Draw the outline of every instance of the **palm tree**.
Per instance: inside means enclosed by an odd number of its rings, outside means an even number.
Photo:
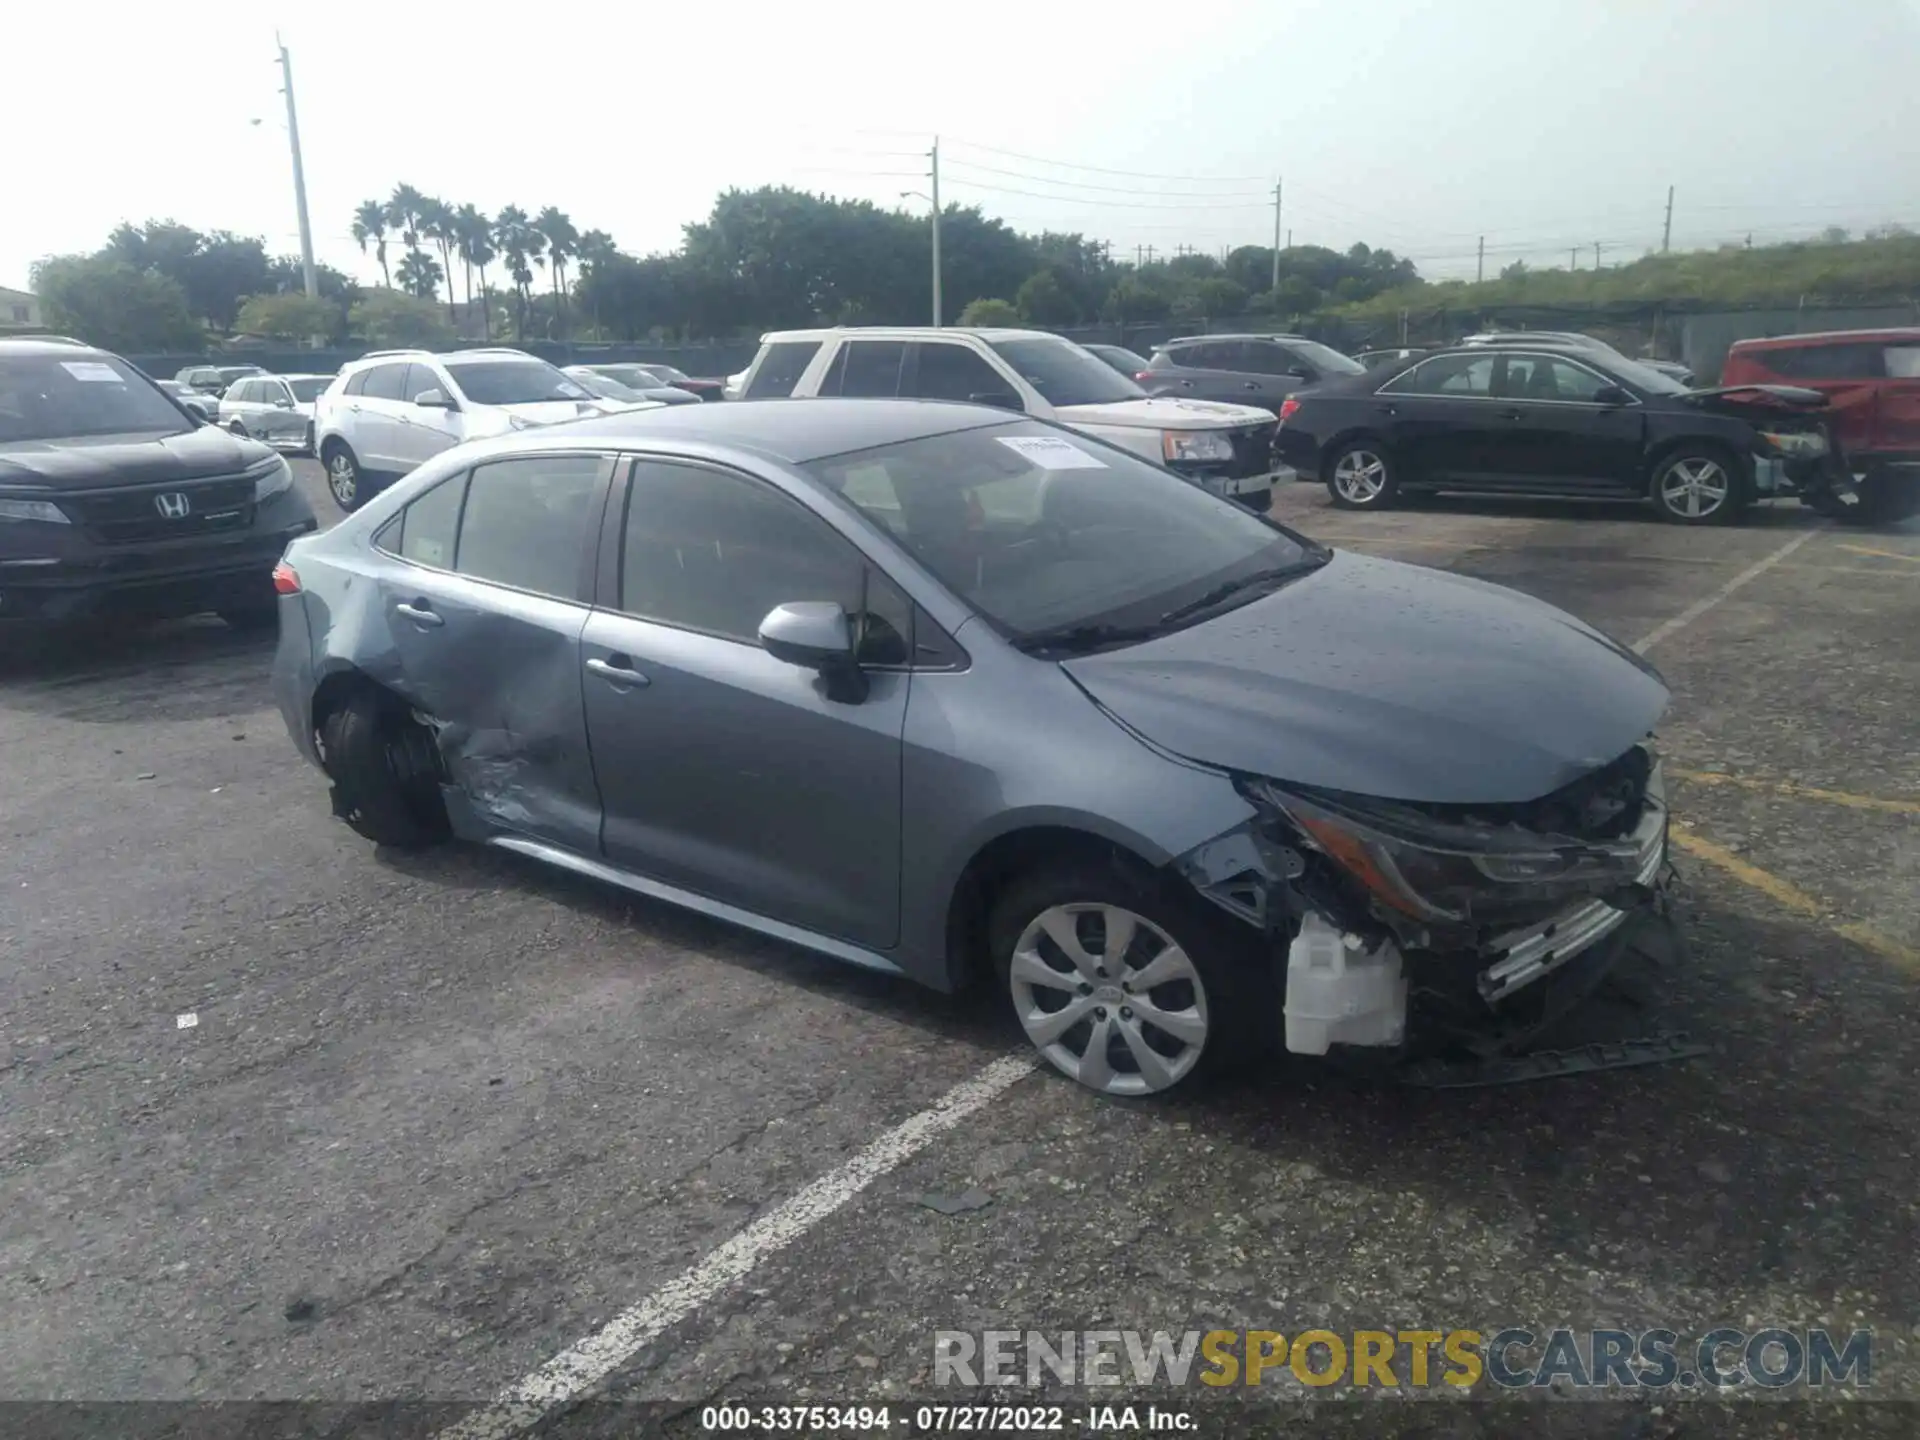
[[[385,205],[377,200],[367,200],[357,207],[352,226],[352,236],[364,255],[370,240],[374,243],[377,261],[382,271],[384,285],[390,289],[392,284],[387,261],[387,213]]]
[[[476,269],[481,277],[483,332],[485,338],[491,339],[491,304],[486,279],[486,267],[497,256],[492,244],[492,226],[488,218],[470,203],[459,207],[453,214],[453,225],[458,253],[466,270],[466,303],[471,314],[473,295],[473,274]]]
[[[386,205],[387,222],[400,233],[400,237],[409,254],[419,253],[421,209],[426,197],[411,185],[397,185]]]
[[[493,238],[515,284],[517,302],[516,339],[524,339],[527,313],[533,276],[531,264],[539,261],[543,240],[522,208],[510,205],[502,209],[495,221]]]
[[[455,234],[452,208],[442,200],[424,196],[420,203],[420,232],[435,244],[439,251],[441,268],[448,281],[448,306],[450,322],[457,324],[454,293],[451,281]]]
[[[585,232],[578,238],[577,251],[580,262],[580,282],[585,285],[596,274],[600,267],[619,253],[612,238],[607,232],[596,229]],[[600,338],[599,294],[596,288],[591,295],[593,310],[593,326],[596,338]],[[576,296],[580,287],[576,286]]]
[[[407,253],[395,271],[403,289],[408,293],[424,300],[437,300],[437,285],[442,276],[440,265],[431,255],[417,249]]]
[[[564,320],[564,294],[568,262],[577,254],[581,237],[569,216],[552,206],[546,206],[532,224],[544,242],[551,264],[552,285],[557,316]]]

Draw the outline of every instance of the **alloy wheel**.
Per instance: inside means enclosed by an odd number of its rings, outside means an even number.
[[[1732,485],[1724,467],[1714,459],[1702,456],[1677,460],[1663,472],[1660,484],[1661,504],[1672,513],[1688,520],[1706,519],[1716,513],[1726,503]]]
[[[1386,484],[1386,467],[1383,458],[1376,453],[1363,449],[1355,449],[1342,454],[1335,464],[1333,474],[1334,485],[1340,497],[1355,505],[1370,504],[1378,499]]]
[[[327,473],[329,488],[336,502],[346,509],[351,509],[355,502],[357,493],[357,469],[351,457],[344,452],[338,452],[327,462]]]
[[[1051,1064],[1083,1085],[1107,1095],[1143,1095],[1166,1090],[1185,1078],[1200,1060],[1210,1032],[1205,986],[1190,956],[1164,929],[1145,917],[1118,905],[1092,903],[1055,905],[1041,912],[1023,930],[1012,953],[1009,980],[1015,1011],[1028,1036]]]

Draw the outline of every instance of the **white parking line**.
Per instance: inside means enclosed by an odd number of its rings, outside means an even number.
[[[1801,533],[1768,556],[1743,570],[1714,592],[1657,627],[1631,647],[1635,652],[1643,655],[1653,646],[1683,629],[1723,602],[1748,583],[1785,559],[1822,531],[1809,529]]]
[[[794,1242],[861,1192],[1034,1071],[1037,1061],[1017,1055],[1000,1058],[947,1092],[934,1104],[881,1135],[842,1166],[817,1180],[734,1235],[692,1267],[499,1394],[490,1405],[440,1433],[438,1440],[503,1440],[531,1426],[548,1413],[573,1401],[661,1334],[752,1272],[762,1261]]]

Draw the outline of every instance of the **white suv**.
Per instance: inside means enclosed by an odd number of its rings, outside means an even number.
[[[742,399],[830,396],[900,396],[987,404],[1050,420],[1166,466],[1212,491],[1264,512],[1269,508],[1276,467],[1271,451],[1278,418],[1265,408],[1148,395],[1137,383],[1071,341],[1049,332],[990,328],[858,327],[767,333],[740,387]]]
[[[353,510],[399,476],[462,441],[614,411],[656,407],[652,402],[637,405],[596,399],[562,370],[528,353],[509,349],[477,349],[438,354],[422,350],[376,351],[348,364],[314,404],[314,450],[326,469],[330,492],[343,510]]]

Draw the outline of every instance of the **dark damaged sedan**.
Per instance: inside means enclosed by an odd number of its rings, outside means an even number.
[[[1667,826],[1660,770],[1646,742],[1669,694],[1646,663],[1573,617],[1501,587],[1326,549],[1137,457],[1043,422],[956,403],[824,399],[803,404],[689,407],[604,417],[450,450],[325,534],[294,543],[277,577],[284,599],[275,687],[296,744],[331,778],[335,813],[376,843],[410,847],[453,836],[517,852],[946,991],[989,978],[1049,1063],[1091,1088],[1120,1096],[1165,1091],[1210,1065],[1265,1048],[1370,1047],[1378,1057],[1518,1035],[1582,991],[1659,909]]]

